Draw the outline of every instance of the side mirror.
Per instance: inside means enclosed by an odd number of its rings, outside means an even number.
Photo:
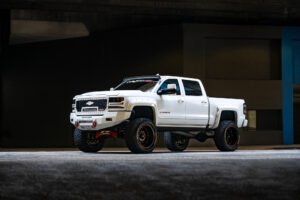
[[[168,94],[176,94],[176,89],[161,89],[157,91],[158,96],[159,95]]]
[[[177,90],[176,92],[176,84],[168,84],[167,87],[167,89],[161,89],[157,91],[158,96],[159,95],[168,94],[176,94]]]
[[[114,91],[114,88],[110,88],[110,91]]]

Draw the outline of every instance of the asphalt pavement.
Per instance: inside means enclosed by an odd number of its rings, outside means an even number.
[[[189,199],[193,200],[208,199],[276,199],[280,200],[291,199],[300,199],[300,149],[284,150],[278,150],[241,150],[233,152],[221,152],[214,150],[197,150],[175,153],[163,150],[159,150],[149,154],[133,154],[128,151],[101,151],[97,153],[85,153],[78,151],[0,151],[0,200],[13,199],[74,199],[78,200],[95,199],[152,199]]]

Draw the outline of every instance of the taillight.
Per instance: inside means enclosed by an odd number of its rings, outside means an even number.
[[[243,113],[246,114],[247,112],[247,106],[244,102],[243,107]]]
[[[79,121],[76,121],[74,125],[76,128],[79,127]]]

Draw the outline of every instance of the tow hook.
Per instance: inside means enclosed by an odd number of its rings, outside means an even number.
[[[76,128],[79,127],[79,121],[76,121],[74,125]]]
[[[92,124],[92,128],[95,128],[97,125],[97,121],[95,119]]]

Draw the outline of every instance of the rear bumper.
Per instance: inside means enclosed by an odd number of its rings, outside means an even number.
[[[103,114],[99,115],[78,115],[75,113],[71,113],[70,116],[70,122],[75,126],[76,122],[77,124],[79,129],[84,130],[99,130],[108,128],[116,125],[119,124],[125,120],[129,119],[130,115],[131,115],[131,111],[120,111],[122,112],[116,111],[118,112],[104,112]],[[94,122],[96,122],[96,126],[94,128],[93,125]]]

